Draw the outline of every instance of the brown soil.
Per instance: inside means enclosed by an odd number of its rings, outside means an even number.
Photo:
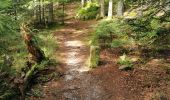
[[[42,91],[41,91],[43,95],[40,97],[30,97],[30,100],[170,100],[170,74],[167,68],[163,70],[162,65],[170,66],[169,62],[160,63],[158,59],[150,59],[149,63],[141,64],[137,64],[133,70],[127,71],[122,71],[118,69],[117,60],[120,55],[119,50],[111,50],[109,49],[101,50],[100,58],[101,58],[99,67],[95,69],[89,69],[86,64],[89,56],[89,47],[87,38],[90,34],[89,33],[93,31],[92,28],[96,21],[94,20],[87,21],[83,21],[77,20],[72,18],[66,21],[64,27],[55,32],[55,35],[59,44],[59,48],[56,53],[61,63],[59,69],[63,74],[58,80],[54,80],[44,84],[40,87]],[[72,5],[67,5],[67,12],[72,11],[74,12],[76,5],[70,4]],[[73,16],[75,13],[68,13],[68,16]]]

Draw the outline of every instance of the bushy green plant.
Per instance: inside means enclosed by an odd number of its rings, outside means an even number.
[[[134,37],[133,38],[137,40],[135,41],[139,41],[139,45],[146,46],[150,46],[154,43],[158,36],[158,34],[161,29],[161,25],[160,20],[156,19],[144,18],[146,17],[142,18],[136,19],[130,22],[126,23],[127,24],[130,26],[134,34]]]
[[[131,69],[133,66],[131,59],[129,57],[128,58],[126,54],[123,54],[123,55],[119,57],[118,62],[118,64],[122,65],[118,68],[121,69]]]
[[[40,45],[40,47],[44,52],[46,57],[53,57],[51,58],[55,57],[53,55],[55,51],[58,46],[55,38],[53,34],[51,33],[53,32],[47,31],[41,31],[35,35],[37,39],[38,45]]]
[[[104,20],[100,22],[96,28],[96,32],[93,35],[92,41],[94,41],[98,40],[100,46],[101,43],[102,44],[113,47],[117,47],[125,45],[129,43],[128,33],[131,33],[130,27],[127,25],[125,25],[123,20],[115,18],[116,19],[110,20]],[[94,43],[96,42],[91,42]]]
[[[125,45],[129,43],[129,40],[127,39],[114,39],[111,44],[111,47],[114,48],[120,47]]]
[[[151,20],[150,24],[151,28],[155,30],[161,27],[161,25],[160,20],[156,19],[152,19],[154,20]]]
[[[97,3],[93,3],[89,2],[86,6],[80,9],[77,14],[76,17],[77,18],[85,20],[92,19],[96,18],[96,17],[99,12],[99,5]]]
[[[109,45],[109,47],[115,48],[116,47],[131,47],[127,45],[139,45],[147,47],[155,46],[154,45],[157,41],[157,44],[160,37],[165,37],[168,32],[168,28],[165,28],[169,25],[164,25],[165,22],[161,22],[161,19],[157,18],[143,17],[144,18],[130,19],[131,20],[115,18],[111,20],[104,20],[99,23],[96,28],[96,32],[93,34],[92,43],[98,43],[98,45],[102,44]]]

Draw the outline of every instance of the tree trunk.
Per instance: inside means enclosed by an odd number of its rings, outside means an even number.
[[[25,43],[27,47],[28,52],[32,55],[33,60],[38,63],[41,63],[44,59],[45,61],[45,56],[42,50],[35,44],[35,40],[33,40],[33,35],[29,34],[28,31],[28,27],[27,29],[25,25],[22,25],[21,28],[21,33],[23,34],[23,38]]]
[[[39,22],[39,16],[37,6],[38,8],[37,4],[37,0],[32,1],[34,2],[34,25],[38,20]]]
[[[53,2],[51,1],[49,5],[49,21],[48,19],[49,23],[53,23],[54,19],[53,6]]]
[[[87,0],[87,2],[92,2],[92,0]]]
[[[38,22],[39,24],[42,23],[42,19],[41,12],[41,0],[38,0],[38,4],[39,2],[38,7],[39,12],[38,15]]]
[[[123,16],[124,4],[123,0],[119,0],[118,2],[117,9],[117,16]]]
[[[44,5],[44,0],[42,0],[42,23],[44,27],[46,25],[45,14],[45,5],[44,7],[45,3]]]
[[[99,52],[100,54],[99,46],[91,46],[90,49],[90,62],[89,66],[90,68],[94,68],[98,66],[99,60]]]
[[[108,13],[108,18],[112,18],[113,14],[113,0],[109,0]]]
[[[100,12],[100,17],[103,18],[105,17],[105,1],[104,0],[100,0],[100,7],[101,5]]]
[[[65,12],[65,3],[63,1],[62,6],[63,13],[62,20],[62,24],[64,24],[64,20],[65,14],[64,16]]]
[[[14,15],[14,19],[17,20],[17,8],[18,2],[16,0],[12,0],[12,4]]]
[[[85,5],[85,0],[81,0],[81,6],[84,7]]]

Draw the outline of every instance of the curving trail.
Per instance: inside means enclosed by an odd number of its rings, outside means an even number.
[[[99,68],[93,69],[88,69],[87,64],[89,56],[89,50],[90,48],[88,42],[89,37],[91,32],[94,32],[93,27],[97,22],[96,20],[82,21],[74,19],[75,14],[78,4],[72,4],[66,5],[66,9],[67,17],[64,26],[57,30],[54,34],[59,45],[59,50],[58,48],[55,54],[59,60],[60,64],[57,70],[64,74],[58,79],[51,81],[40,86],[42,94],[42,97],[30,97],[29,100],[150,100],[154,92],[148,87],[144,87],[145,85],[144,75],[148,76],[151,73],[148,71],[139,69],[131,71],[124,72],[119,70],[117,65],[115,63],[119,56],[118,50],[100,50],[100,64]]]
[[[122,95],[116,92],[120,91],[118,90],[120,86],[119,82],[117,83],[116,84],[114,80],[118,79],[119,77],[115,78],[114,76],[119,76],[119,71],[115,70],[115,68],[111,67],[105,68],[105,67],[93,70],[89,69],[87,65],[88,59],[90,55],[89,53],[90,49],[89,44],[88,45],[90,33],[94,31],[93,29],[94,25],[98,22],[96,20],[82,21],[74,19],[75,14],[75,10],[78,6],[74,4],[71,4],[66,6],[66,12],[68,16],[67,20],[65,21],[65,25],[54,33],[59,44],[59,48],[56,53],[57,58],[58,57],[60,64],[61,62],[60,68],[62,69],[58,69],[64,74],[59,80],[53,81],[46,83],[43,87],[43,98],[40,98],[40,100],[117,100],[122,99],[117,95]]]
[[[91,25],[95,25],[96,21],[95,20],[85,21],[75,20],[77,19],[72,18],[72,16],[75,16],[74,13],[70,13],[70,11],[74,12],[76,6],[74,5],[68,5],[68,7],[65,7],[69,10],[66,10],[69,17],[67,18],[66,19],[64,27],[63,27],[55,32],[55,35],[57,40],[59,44],[59,48],[56,53],[56,57],[57,55],[60,63],[61,61],[61,67],[64,74],[58,81],[53,81],[49,82],[43,86],[43,94],[44,94],[43,98],[40,99],[43,100],[92,100],[103,100],[103,91],[102,91],[100,86],[95,83],[99,80],[94,80],[94,78],[89,72],[89,68],[87,67],[87,63],[89,55],[89,48],[88,41],[89,33],[93,31],[93,26]]]

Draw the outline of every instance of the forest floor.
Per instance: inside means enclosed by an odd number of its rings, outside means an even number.
[[[57,50],[55,55],[58,57],[60,64],[57,68],[62,74],[59,79],[48,82],[40,85],[39,88],[42,95],[38,97],[32,96],[28,99],[33,100],[153,100],[169,100],[170,96],[170,74],[168,69],[163,69],[159,66],[165,65],[169,67],[170,63],[169,59],[170,55],[165,56],[166,61],[162,62],[157,58],[150,59],[145,65],[136,64],[140,66],[132,70],[126,71],[120,71],[116,61],[120,55],[119,50],[111,50],[109,49],[101,50],[100,57],[100,64],[98,68],[94,69],[89,69],[87,65],[88,60],[89,56],[89,49],[90,47],[88,43],[88,38],[90,37],[90,33],[94,31],[93,28],[97,22],[96,20],[82,21],[75,19],[74,18],[77,6],[75,4],[71,4],[66,6],[66,12],[69,17],[65,22],[65,25],[54,33],[59,44],[59,48]]]

